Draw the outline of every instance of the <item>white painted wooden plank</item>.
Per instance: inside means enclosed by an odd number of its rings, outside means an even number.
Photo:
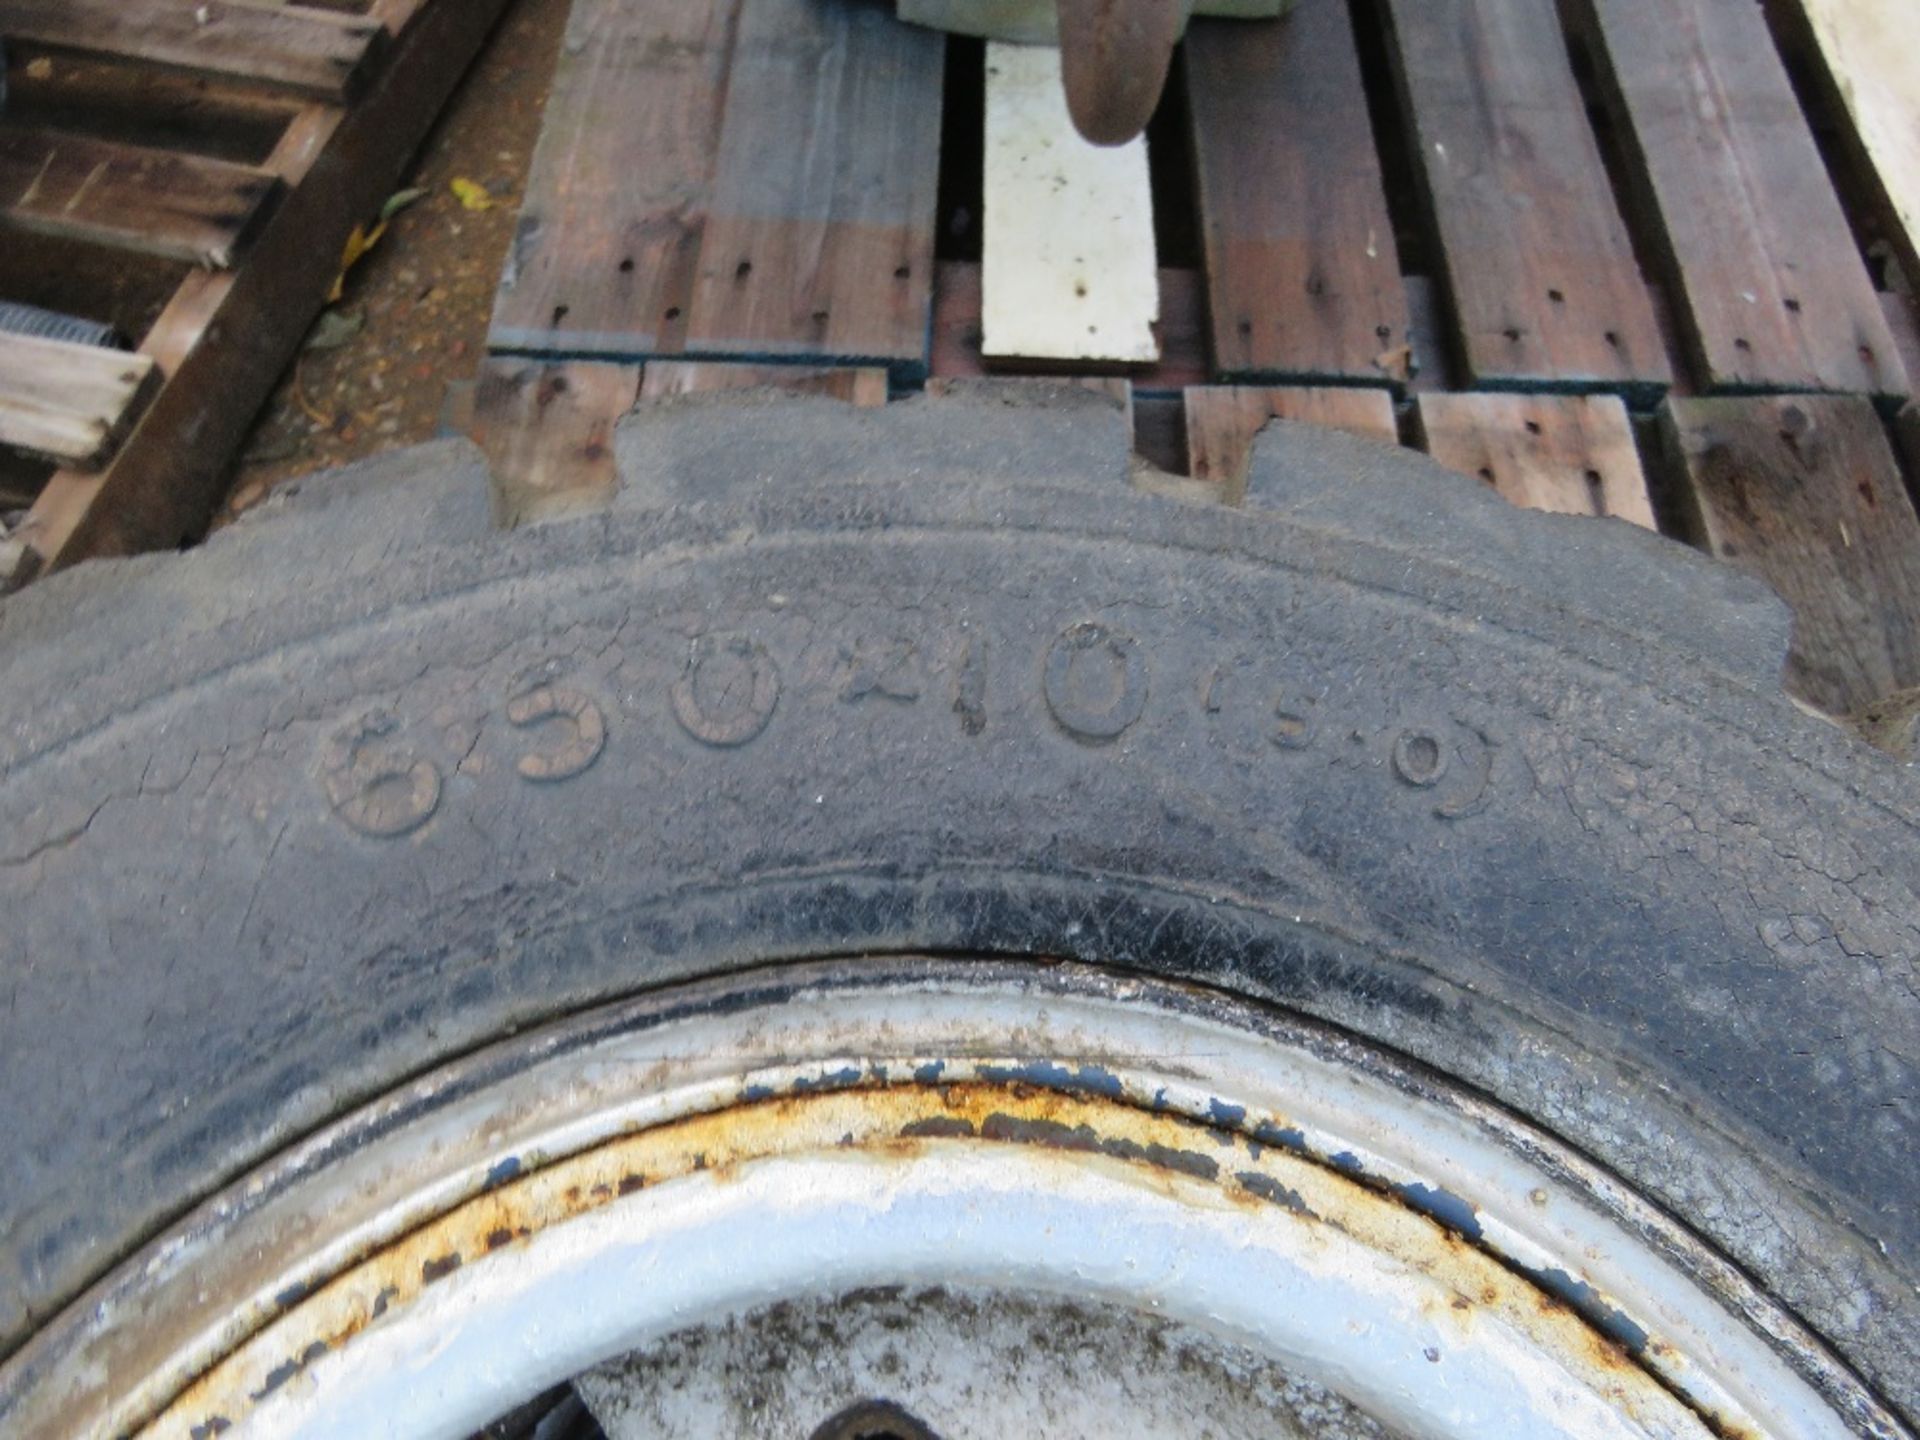
[[[1097,148],[1077,135],[1067,111],[1057,49],[992,43],[987,48],[982,350],[988,358],[1150,363],[1158,359],[1159,293],[1145,137],[1119,147]]]
[[[1920,47],[1915,44],[1917,17],[1912,0],[1800,0],[1828,71],[1850,114],[1859,140],[1874,166],[1904,232],[1906,257],[1920,256]]]
[[[1055,0],[898,0],[898,16],[906,22],[966,35],[1023,43],[1052,44],[1058,39],[1058,18]],[[1297,0],[1196,0],[1192,8],[1195,15],[1245,19],[1273,18],[1288,12]]]

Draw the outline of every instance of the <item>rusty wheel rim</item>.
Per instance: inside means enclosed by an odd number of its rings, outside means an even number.
[[[1432,1076],[1334,1033],[1191,989],[1074,967],[901,960],[797,967],[689,988],[588,1014],[471,1057],[341,1122],[214,1201],[120,1270],[0,1371],[0,1411],[36,1434],[461,1435],[578,1372],[702,1325],[726,1324],[771,1303],[905,1284],[1057,1298],[1168,1317],[1328,1387],[1399,1435],[1897,1435],[1900,1430],[1818,1343],[1684,1230],[1549,1138]]]

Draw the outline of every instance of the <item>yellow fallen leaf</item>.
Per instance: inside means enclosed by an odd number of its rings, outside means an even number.
[[[348,238],[343,255],[339,272],[328,298],[328,304],[338,303],[343,296],[348,273],[380,240],[388,229],[388,222],[382,221],[369,230],[361,226],[356,226]]]
[[[493,208],[496,203],[483,185],[462,176],[450,180],[450,189],[464,209],[471,211],[484,211]]]

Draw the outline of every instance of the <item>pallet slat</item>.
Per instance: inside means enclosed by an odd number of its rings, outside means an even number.
[[[1417,397],[1414,420],[1420,445],[1432,458],[1451,469],[1482,480],[1515,505],[1557,513],[1619,518],[1652,530],[1656,525],[1629,415],[1618,396],[1424,395]]]
[[[490,344],[495,351],[535,355],[629,356],[679,353],[683,347],[730,57],[731,29],[741,0],[579,0],[571,14],[530,174],[514,249],[496,301]]]
[[[1695,506],[1701,537],[1712,553],[1768,582],[1792,608],[1795,623],[1787,670],[1788,688],[1831,713],[1851,713],[1898,689],[1920,684],[1920,526],[1882,424],[1869,399],[1848,395],[1673,400],[1662,410],[1662,435]]]
[[[491,359],[483,363],[475,386],[469,435],[488,457],[498,515],[506,524],[551,517],[595,503],[617,488],[617,474],[613,445],[613,426],[638,403],[642,380],[641,367],[600,362],[559,362]]]
[[[1650,399],[1664,390],[1672,375],[1640,271],[1579,91],[1554,5],[1528,0],[1386,0],[1393,32],[1390,48],[1419,164],[1417,172],[1442,245],[1452,323],[1470,384],[1494,388],[1622,391]]]
[[[1062,86],[1060,53],[1053,48],[994,42],[987,46],[982,351],[987,358],[1149,366],[1159,358],[1159,297],[1149,169],[1144,136],[1117,147],[1095,147],[1074,130]]]
[[[771,388],[838,399],[866,409],[885,405],[889,397],[888,373],[882,367],[841,367],[798,365],[760,365],[656,360],[647,363],[640,393],[642,400],[659,400],[674,396],[759,388]]]
[[[820,4],[813,0],[752,0],[741,9],[714,170],[711,205],[693,289],[686,348],[699,354],[881,362],[914,376],[924,374],[930,322],[945,46],[942,35],[899,23],[886,8],[867,4]]]
[[[251,167],[175,152],[140,148],[42,130],[0,128],[0,225],[218,268],[228,267],[279,185],[276,177]]]
[[[1187,37],[1185,59],[1215,368],[1221,378],[1388,383],[1405,379],[1409,313],[1346,0],[1303,0],[1283,22],[1194,21]]]
[[[154,362],[148,357],[74,343],[0,332],[0,443],[77,466],[92,467],[104,461],[135,418],[158,378]]]
[[[1280,420],[1337,428],[1395,445],[1399,439],[1391,397],[1379,388],[1194,386],[1184,392],[1188,469],[1191,479],[1219,486],[1226,503],[1237,504],[1245,497],[1250,458],[1257,434],[1270,420]]]
[[[205,0],[196,3],[132,4],[125,0],[0,0],[0,36],[65,49],[132,60],[248,82],[324,100],[342,101],[357,93],[371,75],[386,36],[380,24],[346,17]]]
[[[1920,123],[1916,123],[1916,106],[1920,106],[1920,50],[1913,45],[1913,12],[1902,0],[1796,0],[1828,83],[1848,114],[1855,141],[1877,181],[1903,261],[1915,284],[1920,284]]]
[[[1907,381],[1867,271],[1760,8],[1749,0],[1574,0],[1577,21],[1598,60],[1603,91],[1627,138],[1633,176],[1657,225],[1661,252],[1677,302],[1680,328],[1699,378],[1710,391],[1832,391],[1884,395],[1904,394]]]
[[[1134,391],[1174,396],[1187,386],[1207,383],[1209,370],[1206,347],[1202,280],[1197,271],[1180,268],[1163,268],[1158,272],[1161,356],[1154,365],[1128,370]],[[937,263],[931,367],[935,377],[977,377],[988,373],[982,352],[982,280],[980,264],[961,261],[941,261]]]
[[[376,0],[371,15],[397,37],[388,60],[353,107],[304,106],[263,168],[279,177],[288,193],[262,224],[244,263],[231,272],[191,271],[140,347],[167,376],[134,433],[106,469],[94,476],[67,469],[54,474],[15,535],[49,569],[87,558],[173,547],[202,528],[222,496],[229,460],[326,300],[349,231],[379,208],[501,11],[505,0]]]

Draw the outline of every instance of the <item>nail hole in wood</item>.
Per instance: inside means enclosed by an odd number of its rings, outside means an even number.
[[[557,327],[566,319],[570,312],[570,307],[563,304],[555,307],[552,313],[551,325]]]
[[[1796,313],[1800,313],[1802,309],[1801,302],[1796,298],[1788,297],[1784,302],[1785,307],[1789,312]]]
[[[626,257],[620,263],[618,267],[621,273],[632,274],[635,268],[635,260],[631,257]]]
[[[1559,304],[1565,303],[1565,298],[1564,293],[1560,290],[1556,288],[1548,290],[1548,297],[1552,303]]]
[[[1542,425],[1538,421],[1529,419],[1524,422],[1524,429],[1531,435],[1537,436],[1542,434]]]
[[[751,261],[743,259],[737,265],[735,274],[737,279],[744,279],[751,275],[753,267]]]

